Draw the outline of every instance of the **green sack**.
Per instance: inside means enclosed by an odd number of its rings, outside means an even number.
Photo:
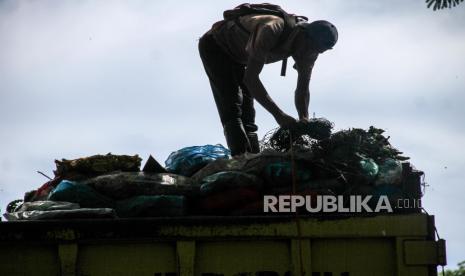
[[[158,195],[156,196],[139,196],[116,202],[116,212],[119,217],[147,217],[170,216],[183,216],[185,213],[185,196],[165,195]]]
[[[292,185],[292,176],[293,170],[291,162],[283,161],[285,162],[276,162],[268,164],[265,168],[264,175],[266,182],[268,187],[288,187]],[[309,181],[311,178],[311,172],[299,163],[295,163],[295,170],[294,168],[295,175],[295,179],[297,184],[303,183]]]
[[[191,178],[192,182],[196,184],[201,182],[205,177],[212,175],[219,172],[228,171],[241,171],[248,160],[244,154],[240,156],[236,156],[230,159],[218,159],[210,163],[195,173]]]
[[[48,200],[57,201],[61,201],[77,203],[83,208],[112,208],[114,204],[113,200],[110,199],[105,196],[100,194],[92,188],[90,186],[67,180],[63,180],[48,196]]]
[[[96,177],[85,181],[86,184],[91,186],[100,193],[114,199],[124,199],[141,195],[179,195],[194,194],[199,188],[192,186],[189,178],[183,176],[167,173],[159,173],[155,174],[151,173],[135,172],[120,172]]]
[[[228,190],[247,187],[259,190],[262,188],[262,180],[255,175],[249,174],[243,172],[231,171],[227,171],[223,172],[219,172],[209,176],[205,177],[202,181],[202,185],[200,186],[200,190],[201,194],[206,195],[220,192]]]

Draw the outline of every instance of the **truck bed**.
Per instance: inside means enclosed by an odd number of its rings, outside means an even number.
[[[48,221],[21,221],[0,223],[0,275],[149,275],[153,276],[178,275],[224,276],[255,275],[274,275],[349,276],[436,275],[437,264],[445,264],[445,244],[443,240],[436,241],[434,234],[434,217],[423,214],[402,215],[385,215],[358,217],[344,216],[327,216],[323,217],[295,216],[146,218],[136,219],[91,219]]]

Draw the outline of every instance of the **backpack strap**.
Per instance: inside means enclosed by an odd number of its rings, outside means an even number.
[[[282,77],[286,76],[287,62],[288,58],[284,58],[282,61],[281,70],[281,76],[284,76]]]
[[[287,40],[293,29],[297,23],[304,20],[308,20],[307,17],[290,14],[283,10],[280,6],[266,3],[262,4],[253,4],[245,3],[240,5],[233,9],[224,11],[223,16],[225,20],[231,20],[242,30],[249,35],[251,33],[242,25],[240,21],[240,17],[245,15],[256,14],[273,15],[281,17],[284,21],[284,26],[283,31],[278,40],[277,45],[281,45]],[[287,67],[287,58],[282,60],[281,72],[281,76],[285,76]]]
[[[239,28],[248,34],[250,33],[240,22],[240,17],[247,15],[254,14],[273,15],[281,17],[284,21],[284,28],[282,33],[278,41],[278,45],[279,44],[287,40],[288,37],[299,20],[306,17],[290,14],[283,10],[280,6],[266,3],[262,4],[253,4],[245,3],[240,5],[233,9],[224,11],[223,16],[225,20],[229,20],[233,21]]]

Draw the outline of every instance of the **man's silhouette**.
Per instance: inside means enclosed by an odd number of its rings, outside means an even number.
[[[267,111],[271,113],[281,127],[288,126],[297,120],[283,112],[271,98],[260,80],[259,75],[264,65],[285,59],[291,56],[295,61],[294,68],[298,71],[297,87],[295,91],[295,104],[300,120],[306,120],[309,116],[308,112],[310,95],[309,90],[309,84],[314,63],[318,55],[331,48],[335,45],[338,35],[335,26],[328,22],[322,20],[309,23],[297,16],[287,14],[278,6],[268,5],[263,12],[260,5],[254,5],[244,4],[231,11],[235,11],[246,6],[248,12],[215,23],[211,29],[200,38],[199,45],[199,52],[211,85],[216,105],[222,122],[227,143],[233,156],[247,152],[259,153],[259,147],[258,138],[256,132],[258,128],[255,122],[255,112],[253,104],[255,98]],[[267,14],[266,10],[269,6],[277,7],[277,13]],[[253,8],[259,7],[256,13]]]

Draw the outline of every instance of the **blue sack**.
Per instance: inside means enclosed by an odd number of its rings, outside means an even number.
[[[218,159],[230,159],[230,151],[226,148],[219,144],[216,145],[195,146],[183,148],[177,151],[171,153],[165,162],[165,166],[167,170],[171,173],[177,174],[185,176],[192,176],[196,172],[202,168],[209,163]]]

